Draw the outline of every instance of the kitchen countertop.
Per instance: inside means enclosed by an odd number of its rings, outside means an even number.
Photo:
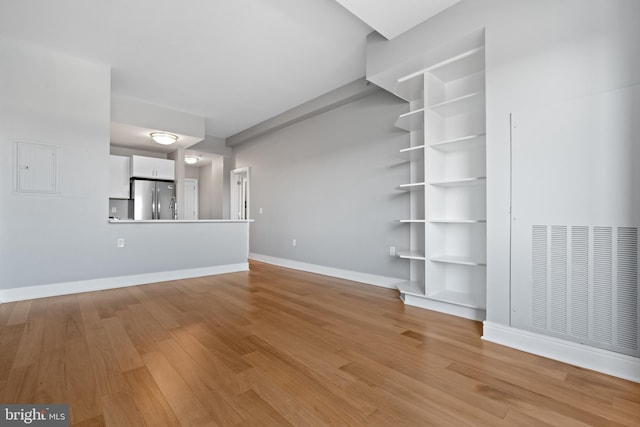
[[[149,224],[168,223],[173,223],[171,224],[180,223],[247,223],[254,222],[254,219],[242,220],[216,219],[208,220],[135,220],[125,219],[121,220],[109,219],[108,222],[112,224],[134,224],[145,223]]]

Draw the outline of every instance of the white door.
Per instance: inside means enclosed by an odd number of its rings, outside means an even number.
[[[250,189],[249,180],[249,167],[239,168],[231,171],[230,190],[230,219],[248,219],[250,210],[249,207],[249,193]]]
[[[198,220],[198,179],[184,179],[184,220]]]

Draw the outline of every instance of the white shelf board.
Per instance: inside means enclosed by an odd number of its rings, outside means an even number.
[[[430,144],[429,147],[440,151],[446,152],[459,151],[477,147],[485,144],[486,140],[485,133],[470,135],[458,138],[441,141],[434,143]]]
[[[430,261],[437,262],[456,264],[474,266],[486,266],[486,261],[480,261],[469,257],[452,255],[442,255],[438,256],[434,256],[429,258]]]
[[[441,81],[447,83],[485,70],[484,45],[462,53],[445,61],[430,67],[428,71]]]
[[[433,181],[429,182],[429,184],[434,186],[449,187],[461,186],[482,184],[486,182],[486,177],[472,177],[468,178],[465,178],[453,180]]]
[[[488,222],[484,219],[432,219],[427,222],[434,223],[455,224],[474,224],[478,223],[479,224]]]
[[[416,110],[400,115],[396,121],[395,126],[404,130],[411,131],[422,129],[424,125],[424,107]]]
[[[418,182],[420,183],[414,183],[402,184],[396,187],[397,190],[408,191],[415,191],[424,189],[426,183],[422,182]]]
[[[419,80],[423,77],[425,73],[430,72],[437,76],[445,69],[454,64],[459,63],[472,56],[480,54],[484,55],[485,46],[478,46],[463,52],[459,54],[425,68],[423,68],[417,71],[399,78],[397,81],[398,85],[411,82],[415,80]],[[483,69],[484,69],[484,63],[480,63],[473,67],[470,68],[466,66],[462,68],[468,69],[471,71],[464,74],[472,74]],[[455,80],[453,78],[447,81]]]
[[[417,251],[399,251],[395,253],[398,258],[407,259],[422,260],[426,260],[424,253]]]
[[[404,282],[397,283],[396,286],[399,291],[404,294],[408,294],[420,296],[425,296],[424,288],[424,284],[420,282],[414,281],[402,281]]]
[[[424,158],[424,151],[425,145],[418,145],[420,146],[408,147],[400,150],[399,152],[401,157],[405,159],[412,160],[416,160]]]
[[[485,91],[480,91],[469,94],[443,102],[428,106],[430,110],[442,116],[447,117],[452,116],[466,112],[470,112],[480,106],[484,106],[485,95]]]
[[[426,220],[424,219],[402,219],[398,221],[401,223],[426,223]]]
[[[436,300],[455,304],[459,305],[483,310],[486,309],[486,297],[482,294],[465,293],[448,290],[442,290],[431,293],[430,291],[427,295],[428,298]]]
[[[415,101],[423,98],[424,84],[424,69],[423,71],[399,78],[397,81],[394,93],[401,98],[408,101]]]

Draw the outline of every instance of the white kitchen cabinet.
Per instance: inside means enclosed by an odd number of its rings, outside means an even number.
[[[131,157],[110,155],[110,173],[109,198],[120,199],[129,199],[130,195],[130,187],[129,182]]]
[[[131,158],[131,177],[140,178],[146,178],[168,180],[175,180],[175,170],[174,161],[172,160],[133,155]]]
[[[160,179],[169,180],[175,180],[175,164],[174,160],[162,159],[156,159],[156,178]]]

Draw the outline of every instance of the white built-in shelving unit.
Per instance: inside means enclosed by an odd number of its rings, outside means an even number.
[[[399,219],[400,223],[410,228],[410,247],[395,254],[409,264],[411,280],[397,284],[402,299],[406,303],[478,320],[485,319],[486,281],[486,146],[484,36],[473,45],[449,52],[443,51],[442,59],[430,66],[398,78],[395,93],[409,102],[410,111],[399,116],[395,126],[410,132],[410,145],[400,150],[400,155],[409,160],[411,182],[400,184],[396,189],[408,192],[411,218]]]

